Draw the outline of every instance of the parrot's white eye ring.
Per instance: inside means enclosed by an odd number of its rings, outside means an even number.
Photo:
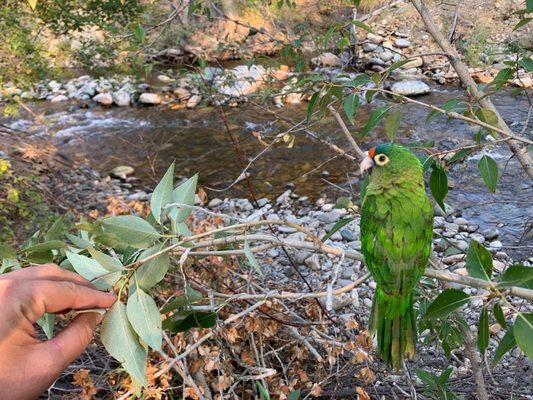
[[[377,154],[379,155],[374,156],[374,161],[378,166],[382,166],[386,165],[389,161],[389,159],[386,155],[382,154]]]

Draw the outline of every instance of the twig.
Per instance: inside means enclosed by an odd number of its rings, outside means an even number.
[[[299,334],[295,327],[289,327],[289,331],[293,337],[294,337],[299,341],[305,345],[305,346],[314,357],[315,358],[317,362],[321,363],[323,362],[323,358],[322,357],[318,352],[309,342],[306,338]]]
[[[329,104],[328,107],[329,110],[335,118],[337,122],[340,126],[342,130],[356,154],[360,161],[361,161],[367,156],[361,149],[354,139],[352,135],[349,131],[347,127],[339,113],[335,110],[331,104]]]
[[[463,334],[465,346],[465,352],[471,363],[472,368],[474,377],[476,384],[476,398],[479,400],[487,400],[489,399],[483,374],[481,360],[478,353],[476,348],[476,344],[472,334],[469,329],[460,324],[459,323],[459,328]]]

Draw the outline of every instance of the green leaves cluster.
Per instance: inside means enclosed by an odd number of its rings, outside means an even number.
[[[37,232],[23,245],[18,253],[11,246],[0,245],[1,273],[16,269],[30,262],[41,263],[54,261],[66,269],[73,270],[102,290],[117,290],[120,300],[106,313],[101,332],[102,342],[110,354],[119,361],[137,384],[146,386],[146,360],[148,349],[161,350],[163,326],[173,331],[184,331],[194,327],[212,327],[216,322],[216,312],[202,313],[191,310],[192,305],[202,300],[201,294],[188,288],[183,296],[176,299],[164,308],[163,313],[173,312],[172,316],[163,322],[159,308],[150,293],[151,289],[163,279],[169,268],[169,247],[177,242],[189,230],[185,222],[194,204],[197,181],[196,175],[174,188],[174,165],[171,165],[153,193],[151,199],[152,213],[146,218],[133,215],[126,215],[106,218],[90,223],[83,220],[74,227],[66,226],[63,218],[58,219],[45,233]],[[49,337],[53,335],[54,317],[47,314],[38,322]]]
[[[516,317],[514,326],[509,326],[502,307],[502,302],[507,302],[502,294],[500,297],[490,297],[481,310],[477,326],[477,347],[481,354],[485,356],[489,343],[489,327],[491,315],[506,332],[495,351],[493,361],[494,365],[509,351],[517,345],[528,357],[533,358],[533,313],[526,313],[515,310]],[[447,289],[442,292],[430,303],[423,307],[422,329],[429,329],[435,331],[437,336],[440,340],[446,353],[450,354],[451,349],[462,345],[461,324],[464,329],[470,329],[468,325],[461,317],[449,318],[453,313],[468,303],[473,297],[458,289]],[[493,261],[491,253],[482,245],[473,239],[468,248],[466,263],[466,269],[471,277],[487,281],[498,293],[511,286],[533,288],[533,268],[520,265],[513,265],[497,277],[493,278]],[[490,307],[492,301],[492,314]]]

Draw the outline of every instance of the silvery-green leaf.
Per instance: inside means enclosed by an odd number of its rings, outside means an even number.
[[[117,216],[104,219],[100,223],[106,232],[114,235],[123,242],[134,247],[146,247],[154,243],[161,235],[146,221],[140,217],[132,216]]]
[[[127,315],[126,306],[122,303],[117,301],[107,313],[103,321],[101,329],[101,340],[109,354],[121,363],[124,368],[131,376],[134,380],[144,386],[148,384],[146,376],[147,356],[147,352],[146,348],[142,346],[128,319]]]
[[[47,338],[50,339],[52,338],[54,334],[54,330],[55,316],[54,314],[46,313],[40,318],[36,322],[43,330]]]
[[[263,273],[260,266],[257,261],[249,245],[248,241],[244,241],[244,252],[247,259],[250,265],[261,275],[263,275]]]
[[[162,342],[162,325],[161,316],[158,308],[153,298],[137,287],[133,294],[129,298],[127,302],[127,316],[132,326],[135,331],[143,341],[155,350],[161,350]]]
[[[45,241],[57,240],[60,239],[64,230],[63,215],[56,220],[45,234],[44,237]]]
[[[106,269],[111,272],[115,272],[120,271],[124,268],[120,260],[119,260],[99,251],[98,251],[91,246],[88,249],[88,250],[92,257],[102,266]]]
[[[120,279],[121,275],[120,271],[115,272],[111,272],[102,266],[95,260],[88,257],[67,251],[66,254],[68,259],[77,273],[93,283],[98,289],[105,290],[110,288]]]
[[[172,198],[171,203],[176,203],[190,205],[194,204],[195,195],[198,177],[198,175],[196,174],[180,185],[173,190],[172,194]],[[183,207],[173,206],[169,213],[169,217],[176,223],[183,222],[191,213],[191,208],[187,207]]]
[[[65,235],[72,243],[73,245],[81,249],[84,249],[92,245],[91,242],[80,237],[68,233]]]
[[[3,259],[1,260],[2,262],[0,268],[0,274],[10,271],[16,270],[21,268],[20,263],[15,259]]]
[[[150,202],[152,213],[155,219],[159,223],[161,223],[163,212],[163,207],[171,202],[173,186],[174,170],[174,163],[172,163],[159,183],[154,190]]]
[[[169,267],[169,255],[167,251],[141,265],[136,272],[138,285],[144,290],[148,290],[154,286],[163,279]],[[162,249],[162,246],[154,246],[144,251],[143,251],[139,257],[139,261],[145,259],[158,252]]]

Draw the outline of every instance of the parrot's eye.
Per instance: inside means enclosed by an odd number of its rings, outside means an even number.
[[[389,161],[389,159],[386,155],[382,154],[381,154],[374,156],[374,160],[377,165],[380,166],[386,165]]]

